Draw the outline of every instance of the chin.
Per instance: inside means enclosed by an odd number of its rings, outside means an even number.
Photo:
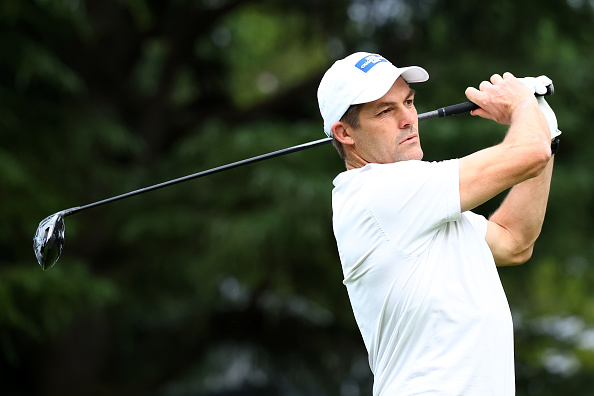
[[[406,155],[403,160],[422,160],[424,154],[421,148],[419,147],[406,154],[408,155]]]

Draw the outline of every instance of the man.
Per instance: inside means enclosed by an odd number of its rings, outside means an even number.
[[[334,179],[333,202],[333,225],[349,298],[369,356],[370,367],[374,375],[373,395],[453,395],[515,395],[512,317],[495,265],[519,265],[529,259],[543,223],[553,166],[551,140],[559,134],[555,115],[542,98],[536,99],[533,93],[546,89],[547,77],[518,79],[509,73],[495,75],[475,88],[466,89],[466,96],[481,107],[470,114],[510,126],[502,143],[462,158],[433,163],[423,162],[414,92],[409,83],[427,81],[428,73],[420,67],[397,68],[379,54],[355,53],[335,63],[326,73],[319,86],[318,99],[326,133],[331,136],[348,169]],[[500,208],[488,220],[469,211],[513,186]]]

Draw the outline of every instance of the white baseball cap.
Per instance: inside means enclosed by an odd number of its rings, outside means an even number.
[[[340,119],[351,105],[372,102],[384,96],[390,89],[398,77],[402,76],[407,83],[422,82],[428,80],[429,74],[423,68],[416,66],[398,68],[380,55],[364,52],[357,52],[337,61],[327,70],[320,83],[317,94],[320,111],[324,121],[324,131],[330,138],[332,135],[331,126]]]

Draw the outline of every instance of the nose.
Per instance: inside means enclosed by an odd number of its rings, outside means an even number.
[[[401,114],[402,114],[399,124],[400,129],[405,129],[409,128],[414,125],[417,119],[417,113],[415,108],[414,107],[408,108],[410,107],[405,107],[402,112]]]

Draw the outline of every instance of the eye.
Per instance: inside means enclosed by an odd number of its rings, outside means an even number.
[[[411,99],[407,99],[405,102],[405,105],[409,106],[413,106],[414,104],[414,100],[413,98],[409,98]]]
[[[378,113],[378,115],[383,115],[388,114],[391,110],[391,108],[387,108],[383,110]]]

